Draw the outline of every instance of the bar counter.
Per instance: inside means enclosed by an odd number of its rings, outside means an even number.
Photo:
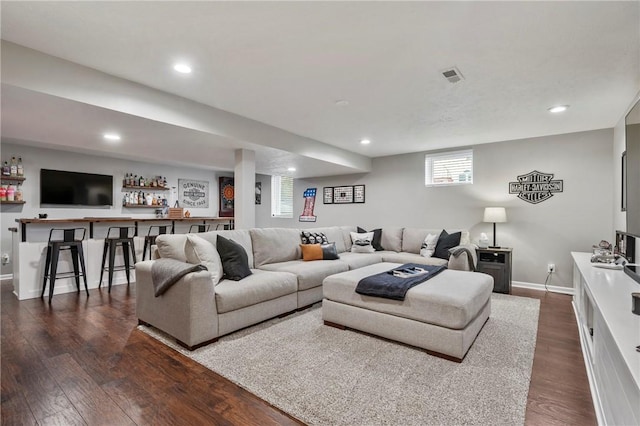
[[[83,227],[88,230],[89,238],[83,242],[83,249],[86,262],[88,288],[97,288],[99,284],[103,246],[109,226],[135,226],[134,240],[137,260],[141,261],[145,235],[149,226],[165,224],[171,233],[188,233],[190,224],[211,225],[211,230],[222,229],[234,229],[234,217],[194,217],[173,219],[167,218],[105,217],[84,217],[82,218],[53,218],[49,219],[29,218],[15,219],[20,227],[8,229],[12,231],[13,263],[13,276],[14,294],[21,300],[41,297],[47,243],[50,229],[57,228]],[[55,294],[75,292],[75,281],[71,278],[56,279]],[[60,255],[58,271],[67,271],[72,269],[72,260],[67,251]],[[126,284],[124,271],[119,271],[114,274],[114,284]],[[116,262],[123,263],[119,247]],[[106,290],[106,273],[102,288]],[[86,294],[80,293],[79,298],[86,299]],[[55,306],[55,295],[52,302]],[[134,275],[132,281],[136,280]]]

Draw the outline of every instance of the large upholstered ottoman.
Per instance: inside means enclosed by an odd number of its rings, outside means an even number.
[[[323,298],[322,313],[325,324],[342,328],[351,328],[421,348],[432,354],[460,362],[462,360],[490,315],[490,303],[493,286],[493,278],[485,274],[464,271],[446,270],[430,279],[410,289],[407,293],[404,301],[361,295],[355,292],[356,284],[364,277],[390,270],[401,265],[396,263],[381,263],[329,276],[323,280]]]

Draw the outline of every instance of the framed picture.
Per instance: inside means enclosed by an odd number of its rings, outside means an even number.
[[[219,208],[219,217],[234,217],[234,200],[235,196],[234,191],[234,177],[219,177],[219,197],[220,201]]]
[[[342,186],[338,187],[333,187],[333,200],[334,204],[342,204],[353,203],[353,186]]]
[[[326,204],[333,204],[333,193],[334,187],[324,187],[323,190],[323,203]]]
[[[256,182],[255,185],[255,204],[257,205],[261,205],[262,182]]]
[[[365,185],[356,185],[353,187],[354,189],[353,203],[365,203]]]

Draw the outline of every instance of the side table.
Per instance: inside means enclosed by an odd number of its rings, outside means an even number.
[[[480,248],[476,250],[477,254],[477,271],[491,275],[494,280],[494,292],[511,294],[512,268],[512,248]]]

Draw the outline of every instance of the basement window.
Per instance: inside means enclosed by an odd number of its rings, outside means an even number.
[[[271,176],[271,213],[273,218],[293,218],[293,178],[289,176]]]
[[[473,184],[473,150],[451,151],[425,155],[425,186],[441,186],[446,185],[469,184]]]

